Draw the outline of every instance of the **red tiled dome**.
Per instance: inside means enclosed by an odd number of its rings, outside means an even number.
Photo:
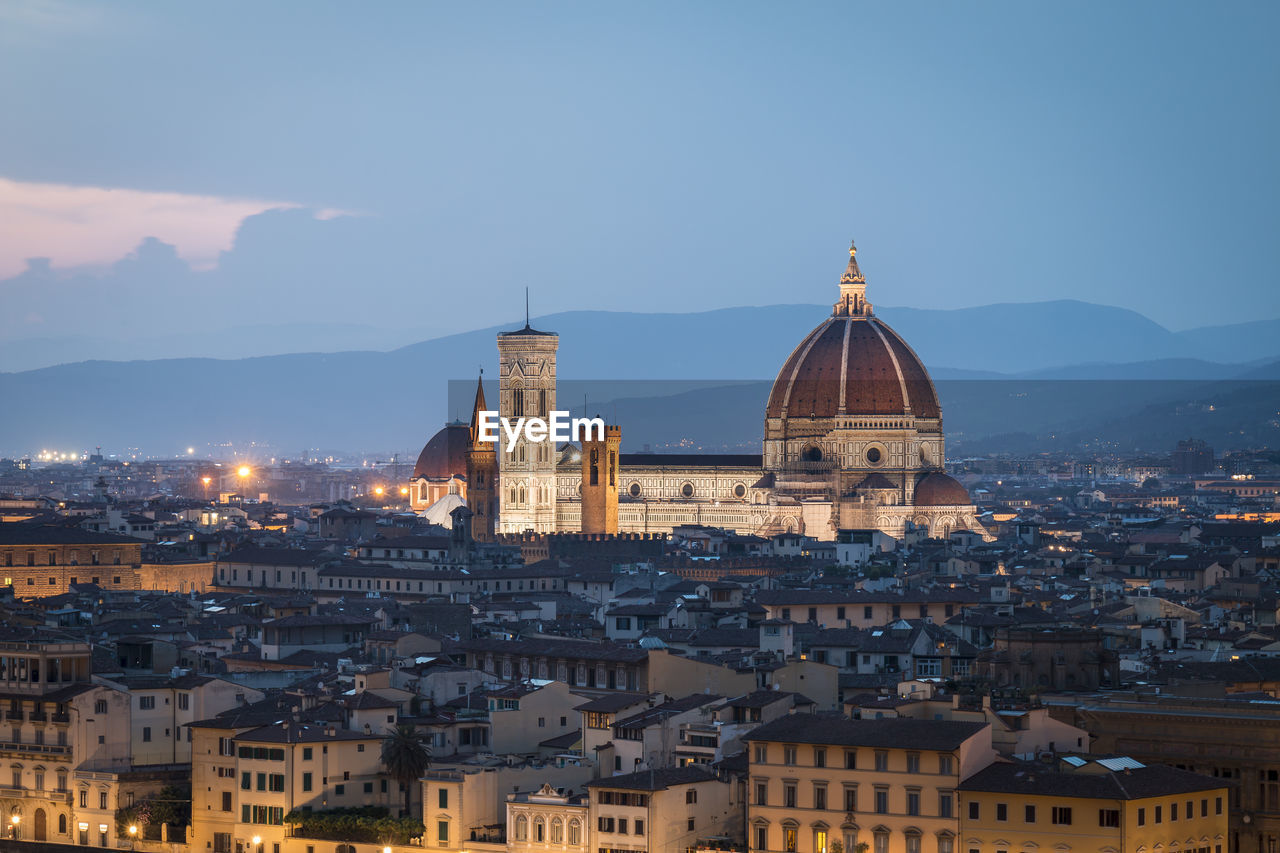
[[[965,506],[971,503],[970,495],[965,487],[947,474],[939,472],[930,472],[921,477],[916,486],[914,493],[913,504],[917,506]]]
[[[830,418],[840,415],[895,415],[908,414],[924,418],[940,418],[940,407],[933,384],[924,366],[911,348],[886,324],[871,315],[837,315],[829,318],[811,332],[786,360],[772,387],[766,410],[766,417]]]
[[[470,442],[470,433],[468,425],[464,423],[450,423],[441,429],[430,439],[421,452],[414,467],[413,478],[448,479],[454,475],[465,476],[467,452]]]

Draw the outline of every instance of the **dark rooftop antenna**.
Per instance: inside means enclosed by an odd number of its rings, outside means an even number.
[[[529,289],[526,285],[526,328],[530,328],[530,322],[529,299]]]

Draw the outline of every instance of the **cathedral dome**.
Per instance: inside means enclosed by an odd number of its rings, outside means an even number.
[[[413,479],[448,479],[456,475],[465,477],[467,453],[470,443],[470,432],[467,423],[455,422],[447,425],[438,431],[427,443],[422,450],[414,466]]]
[[[806,336],[786,360],[772,387],[766,410],[766,418],[831,418],[848,415],[907,415],[931,420],[942,417],[934,385],[918,356],[887,324],[872,315],[870,304],[865,301],[865,282],[854,257],[856,251],[851,248],[849,266],[841,280],[841,297],[831,316]]]
[[[913,504],[917,506],[961,506],[970,505],[971,499],[968,490],[961,484],[947,474],[935,471],[923,475],[917,483],[914,493]]]

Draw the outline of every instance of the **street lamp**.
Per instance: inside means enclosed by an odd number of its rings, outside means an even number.
[[[136,842],[136,838],[138,831],[138,827],[136,824],[128,826],[128,831],[130,838],[130,849],[133,850]]]
[[[18,814],[14,814],[11,818],[12,836],[15,841],[19,839],[19,831],[21,820],[21,816]]]

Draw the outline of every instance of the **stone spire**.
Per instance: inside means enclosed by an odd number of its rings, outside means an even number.
[[[840,299],[834,306],[833,315],[838,316],[871,316],[873,307],[865,298],[866,282],[856,260],[856,246],[852,241],[848,252],[850,256],[847,268],[840,280]]]
[[[476,447],[478,443],[477,439],[480,425],[479,422],[480,412],[486,410],[487,406],[483,389],[483,374],[482,369],[477,384],[475,399],[470,424],[470,436],[472,447]]]

